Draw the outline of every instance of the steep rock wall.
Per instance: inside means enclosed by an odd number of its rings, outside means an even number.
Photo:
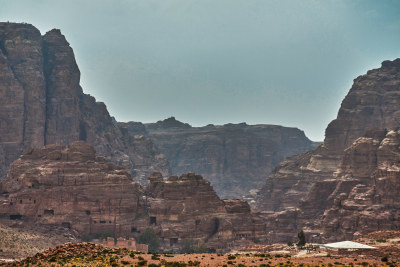
[[[113,162],[128,168],[134,178],[146,184],[146,176],[156,170],[166,174],[170,173],[167,159],[159,153],[150,139],[142,137],[132,137],[126,128],[117,126],[113,122],[104,103],[97,102],[93,97],[84,94],[79,84],[80,73],[71,47],[59,30],[52,30],[42,36],[36,28],[28,24],[0,23],[0,179],[4,177],[10,164],[28,147],[39,147],[49,144],[59,144],[66,145],[73,141],[82,140],[93,144],[97,152]]]
[[[124,124],[133,134],[146,135],[154,141],[161,153],[166,155],[170,163],[173,173],[183,173],[190,172],[201,173],[205,179],[209,180],[221,198],[242,198],[251,197],[250,190],[254,191],[260,188],[268,175],[279,162],[288,156],[300,153],[313,148],[315,144],[309,140],[300,129],[271,125],[228,124],[221,126],[210,125],[203,127],[191,127],[188,123],[183,123],[172,117],[152,124],[146,124],[144,129],[137,123],[132,122]]]
[[[77,141],[68,146],[56,145],[48,145],[44,147],[28,149],[21,157],[12,164],[7,177],[0,182],[0,216],[14,220],[19,220],[44,226],[50,226],[55,225],[73,229],[83,234],[91,234],[108,232],[117,236],[123,236],[131,234],[131,228],[136,217],[144,213],[143,207],[140,203],[143,193],[141,187],[131,179],[130,175],[124,168],[108,162],[102,157],[96,157],[94,148],[85,142]]]
[[[306,197],[315,183],[334,178],[334,174],[342,160],[345,148],[352,144],[357,138],[362,136],[372,129],[394,129],[400,125],[400,58],[393,61],[383,61],[381,68],[371,70],[355,79],[352,87],[342,103],[337,118],[329,124],[326,130],[324,143],[315,150],[294,157],[283,162],[268,178],[266,183],[258,195],[257,208],[263,210],[281,211],[290,207],[298,207],[301,199]]]

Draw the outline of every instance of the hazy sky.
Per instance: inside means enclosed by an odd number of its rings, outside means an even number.
[[[121,121],[133,121],[152,122],[172,116],[196,126],[243,122],[250,124],[276,124],[301,128],[311,140],[323,140],[325,126],[335,118],[341,102],[351,86],[353,79],[370,69],[379,67],[382,60],[400,58],[400,1],[336,0],[307,1],[291,0],[242,0],[91,0],[0,0],[0,21],[28,22],[39,28],[42,34],[53,28],[59,28],[71,44],[81,71],[81,82],[84,92],[95,96],[98,101],[105,102],[111,114]]]

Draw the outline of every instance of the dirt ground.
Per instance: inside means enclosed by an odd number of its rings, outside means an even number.
[[[63,228],[46,228],[35,225],[19,224],[16,222],[11,225],[7,221],[0,220],[0,262],[18,260],[37,253],[66,242],[77,242],[78,240],[71,232]]]
[[[285,244],[259,245],[253,247],[243,248],[239,251],[233,251],[228,254],[220,254],[216,253],[210,254],[145,254],[124,249],[112,249],[99,245],[88,243],[67,243],[57,247],[49,249],[21,261],[7,262],[3,261],[0,265],[9,266],[153,266],[172,266],[176,267],[187,266],[283,266],[400,266],[400,231],[394,232],[383,231],[372,234],[356,241],[376,247],[376,250],[352,251],[331,251],[316,249],[315,251],[299,250],[289,247]]]

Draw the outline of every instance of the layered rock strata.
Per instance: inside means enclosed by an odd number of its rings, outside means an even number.
[[[77,141],[68,146],[56,145],[50,145],[37,149],[29,149],[17,160],[11,166],[7,177],[0,182],[0,216],[15,220],[44,225],[56,225],[73,229],[83,234],[109,233],[118,236],[130,235],[134,219],[143,212],[140,202],[143,193],[139,185],[131,179],[130,175],[124,168],[108,162],[102,157],[96,156],[93,147],[81,141]]]
[[[38,225],[51,229],[55,227],[69,228],[83,236],[109,235],[127,238],[136,237],[150,227],[155,230],[161,241],[162,249],[178,251],[185,240],[204,241],[211,250],[226,250],[239,244],[265,241],[265,224],[257,214],[251,211],[249,204],[243,200],[221,200],[217,195],[208,181],[193,173],[184,174],[180,177],[174,176],[164,179],[160,172],[149,176],[150,183],[145,191],[137,182],[131,180],[129,172],[122,167],[106,161],[104,157],[97,156],[92,146],[82,141],[75,141],[68,146],[56,145],[48,145],[38,149],[34,148],[27,149],[21,157],[12,164],[7,177],[0,182],[0,217],[2,221],[23,226]]]
[[[337,169],[342,160],[345,148],[352,144],[357,138],[363,136],[367,131],[375,129],[393,129],[400,125],[400,58],[393,61],[383,61],[381,68],[368,71],[365,75],[360,76],[354,80],[354,84],[343,101],[336,119],[329,124],[326,130],[324,143],[315,150],[296,156],[281,163],[278,167],[268,178],[266,183],[259,194],[257,206],[260,210],[282,211],[286,208],[297,207],[300,199],[306,197],[314,184],[321,180],[333,179],[333,174]]]
[[[255,213],[251,211],[249,204],[245,201],[241,200],[220,200],[208,181],[201,176],[193,173],[188,173],[178,177],[172,176],[164,180],[160,173],[156,173],[149,177],[150,183],[146,191],[148,207],[148,213],[151,226],[156,230],[161,239],[162,246],[168,250],[173,250],[178,251],[182,243],[186,240],[202,241],[206,242],[208,247],[215,250],[222,250],[234,247],[243,242],[251,243],[265,241],[265,225],[261,218]]]
[[[124,124],[132,134],[146,135],[152,139],[163,154],[167,156],[173,173],[183,173],[190,172],[201,173],[205,179],[209,180],[221,198],[243,198],[250,195],[260,188],[268,175],[279,162],[288,156],[300,153],[313,148],[314,143],[309,140],[302,131],[298,129],[272,125],[227,124],[222,126],[209,125],[204,127],[191,127],[188,123],[183,123],[172,117],[156,123],[143,125],[132,122]]]
[[[258,196],[257,208],[264,210],[270,240],[276,241],[288,241],[296,235],[297,231],[304,228],[309,238],[319,242],[327,239],[336,240],[353,237],[354,233],[358,231],[364,232],[381,229],[397,227],[397,214],[387,205],[381,205],[373,211],[357,207],[356,201],[368,198],[365,194],[372,194],[374,198],[376,187],[370,187],[381,179],[373,176],[383,172],[377,166],[378,157],[376,151],[382,146],[381,142],[388,130],[396,130],[400,125],[400,59],[383,62],[381,68],[369,71],[364,75],[355,79],[353,87],[342,103],[337,119],[330,123],[326,131],[326,137],[324,143],[316,149],[283,161],[269,178]],[[393,166],[392,161],[398,159],[398,154],[388,152],[388,156],[382,162],[382,166]],[[383,219],[390,219],[391,223],[376,222],[387,212],[392,215]],[[344,204],[348,203],[348,209],[337,207]],[[393,187],[391,192],[397,191],[394,180]],[[368,221],[372,222],[364,227],[360,225]],[[374,202],[369,201],[370,205],[375,206]]]
[[[354,181],[355,185],[351,187],[345,192],[339,192],[335,189],[331,195],[333,202],[331,206],[326,210],[322,218],[322,227],[325,238],[341,240],[356,238],[363,234],[379,230],[399,230],[400,224],[400,130],[395,131],[391,130],[382,138],[370,138],[365,137],[357,139],[346,151],[345,157],[349,160],[344,161],[338,172],[338,177],[340,181],[346,181],[350,180]],[[367,153],[362,152],[367,148]]]
[[[152,141],[144,137],[132,137],[126,128],[117,126],[113,122],[104,103],[96,102],[94,97],[84,94],[79,84],[80,73],[71,47],[59,30],[51,30],[42,36],[36,28],[28,24],[0,23],[0,179],[4,177],[10,164],[28,147],[39,147],[49,144],[59,144],[66,145],[73,141],[82,140],[94,145],[97,152],[113,162],[126,167],[135,179],[146,182],[146,177],[154,171],[158,171],[168,174],[169,170],[167,159],[158,152]]]

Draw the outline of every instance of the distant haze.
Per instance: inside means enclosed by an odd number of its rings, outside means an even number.
[[[370,69],[379,67],[382,60],[400,58],[400,1],[378,0],[295,1],[281,0],[272,1],[262,0],[157,0],[95,0],[89,1],[65,0],[0,0],[0,21],[26,22],[38,27],[43,34],[53,28],[59,28],[71,44],[81,71],[81,82],[84,92],[95,96],[98,101],[105,102],[111,114],[119,121],[131,121],[154,122],[171,116],[195,126],[245,122],[249,124],[274,124],[301,128],[311,140],[323,140],[325,127],[336,115],[342,100],[350,88],[353,79]]]

